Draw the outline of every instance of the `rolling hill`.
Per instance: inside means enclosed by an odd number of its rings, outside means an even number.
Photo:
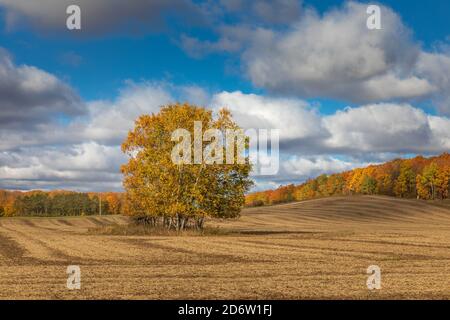
[[[0,219],[0,298],[17,299],[57,298],[62,299],[315,299],[384,299],[388,298],[413,299],[449,298],[450,279],[448,265],[450,258],[450,208],[445,201],[434,202],[375,196],[354,196],[325,198],[274,206],[245,209],[240,219],[232,221],[209,221],[207,225],[228,231],[215,234],[170,236],[152,235],[112,235],[90,233],[87,229],[126,224],[128,219],[124,216],[35,218],[16,217]],[[81,266],[82,289],[71,291],[66,288],[66,269],[69,265]],[[371,265],[378,265],[382,272],[382,290],[369,291],[366,285],[367,269]]]

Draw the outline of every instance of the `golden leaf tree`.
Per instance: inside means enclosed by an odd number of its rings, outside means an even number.
[[[126,196],[133,214],[144,217],[144,221],[153,225],[161,225],[171,229],[182,230],[188,227],[203,228],[206,217],[230,218],[238,216],[245,200],[244,196],[252,184],[249,175],[251,167],[244,152],[233,143],[229,145],[229,133],[241,130],[232,119],[231,113],[223,108],[215,119],[211,110],[187,104],[164,105],[158,114],[143,115],[136,120],[134,129],[130,131],[127,138],[122,145],[122,149],[129,157],[128,163],[122,166]],[[203,135],[204,130],[215,133],[212,135]],[[174,133],[181,130],[182,135],[174,137]],[[245,136],[245,148],[248,148],[248,141]],[[233,161],[229,161],[230,154],[232,153]],[[200,147],[200,160],[197,155]],[[222,161],[226,155],[228,161]],[[174,162],[174,156],[179,160]],[[243,156],[245,161],[239,161]]]

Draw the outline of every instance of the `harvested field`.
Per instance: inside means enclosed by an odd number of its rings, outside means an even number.
[[[450,298],[450,205],[446,202],[428,202],[370,196],[321,199],[270,207],[244,209],[241,219],[233,221],[209,221],[208,224],[229,231],[223,234],[202,236],[189,235],[177,236],[129,236],[96,234],[88,231],[102,226],[127,224],[127,218],[122,216],[51,218],[0,218],[0,299],[7,299],[232,299],[387,299],[425,299]],[[382,273],[382,290],[369,291],[366,285],[368,265],[379,265]],[[81,290],[67,290],[67,265],[79,265],[81,269]]]

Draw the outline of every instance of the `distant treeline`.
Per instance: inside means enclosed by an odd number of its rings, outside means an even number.
[[[419,156],[412,159],[398,159],[379,165],[374,165],[337,174],[323,175],[299,185],[287,185],[274,190],[252,193],[246,196],[246,206],[259,206],[306,200],[321,197],[358,194],[371,195],[383,195],[407,198],[415,198],[429,200],[450,198],[450,156],[448,152],[436,157],[426,158]]]
[[[81,193],[65,191],[54,191],[50,192],[36,191],[24,192],[0,190],[0,216],[71,216],[105,214],[119,214],[123,212],[124,208],[124,198],[122,194],[118,193]]]
[[[373,165],[336,174],[323,175],[299,185],[293,185],[282,186],[277,189],[247,194],[245,201],[245,206],[262,206],[331,196],[360,194],[371,195],[382,195],[430,200],[450,198],[450,154],[445,153],[437,157],[425,158],[421,156],[410,159],[398,159],[379,165]],[[37,191],[22,192],[0,190],[0,216],[14,216],[25,215],[48,216],[91,215],[100,214],[100,201],[102,214],[132,214],[132,209],[123,193],[81,193],[66,191],[53,191],[49,192]]]

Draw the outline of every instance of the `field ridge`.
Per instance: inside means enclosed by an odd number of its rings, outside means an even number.
[[[341,299],[358,298],[381,299],[390,298],[413,299],[450,298],[450,205],[446,202],[430,202],[375,196],[354,196],[325,198],[273,206],[245,209],[239,219],[231,221],[209,220],[208,226],[233,231],[229,233],[204,236],[181,236],[135,235],[125,236],[93,234],[88,231],[93,228],[126,224],[130,219],[122,216],[62,217],[48,218],[0,218],[0,299],[45,299],[50,298],[73,299],[195,299],[199,298],[220,299],[307,299],[326,298]],[[66,269],[68,265],[79,265],[82,271],[82,290],[69,291],[66,287]],[[382,271],[382,291],[369,291],[366,286],[367,267],[374,264],[379,265]]]

